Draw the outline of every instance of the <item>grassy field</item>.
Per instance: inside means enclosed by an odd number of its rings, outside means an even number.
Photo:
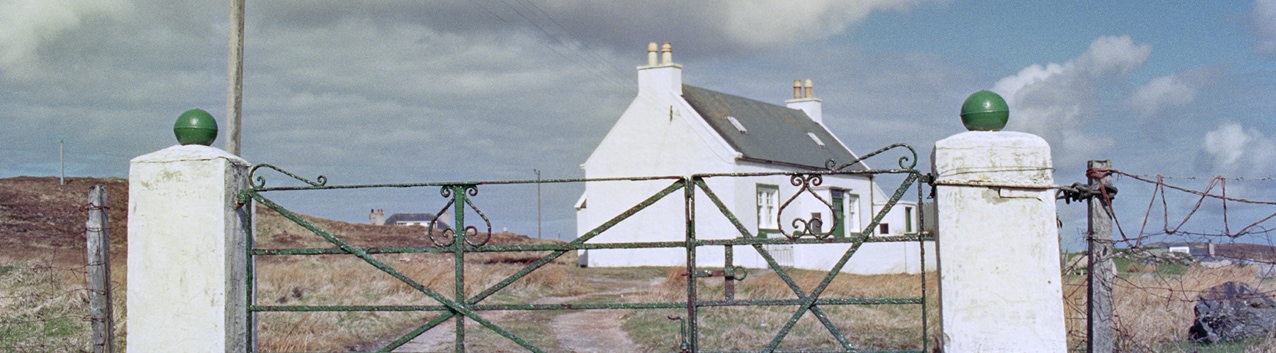
[[[72,178],[63,186],[54,178],[0,178],[0,309],[0,352],[81,352],[90,350],[84,247],[85,196],[90,185],[106,184],[110,190],[113,301],[117,353],[126,351],[126,182],[121,179]],[[1120,352],[1276,352],[1276,340],[1270,339],[1201,346],[1187,341],[1187,330],[1193,319],[1192,307],[1199,291],[1229,281],[1241,281],[1271,293],[1276,284],[1257,275],[1252,267],[1146,266],[1129,261],[1119,265],[1115,292]],[[258,303],[264,305],[434,305],[438,304],[350,255],[260,257],[258,261]],[[577,268],[574,253],[569,253],[486,300],[482,304],[517,303],[684,302],[687,283],[681,268]],[[263,313],[259,315],[259,348],[272,351],[340,351],[373,349],[438,315],[434,313]],[[586,312],[585,322],[617,321],[618,330],[636,351],[675,351],[679,342],[679,323],[667,316],[685,316],[685,309],[646,310],[526,311],[485,311],[481,315],[550,351],[582,350],[572,339],[571,315]],[[922,306],[916,305],[822,306],[830,319],[857,349],[921,349]],[[766,345],[797,308],[788,306],[702,308],[699,344],[705,350],[757,349]],[[823,296],[884,298],[920,295],[920,276],[864,276],[839,275]],[[454,289],[453,259],[446,255],[386,254],[375,257],[450,298]],[[421,229],[353,224],[311,218],[316,224],[359,246],[425,246]],[[467,254],[466,288],[469,295],[485,289],[545,253]],[[330,247],[322,239],[274,214],[259,210],[256,236],[260,248]],[[808,312],[781,343],[780,349],[833,349],[839,347],[826,328]],[[755,270],[737,286],[737,299],[795,298],[793,292],[772,272]],[[1064,276],[1072,348],[1083,347],[1085,294],[1081,276]],[[482,327],[467,325],[467,348],[477,352],[522,351],[518,346]],[[934,348],[939,327],[934,274],[927,281],[930,346]],[[700,279],[700,298],[721,299],[725,295],[721,278]],[[816,271],[791,271],[803,291],[810,291],[824,276]],[[497,233],[494,244],[530,244],[539,241],[515,234]],[[425,336],[436,335],[450,352],[451,328],[440,326]]]

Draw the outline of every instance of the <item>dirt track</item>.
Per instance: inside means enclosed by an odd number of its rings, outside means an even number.
[[[636,352],[644,350],[632,341],[622,327],[624,317],[630,310],[578,310],[547,312],[547,315],[534,315],[538,324],[557,342],[557,347],[541,347],[551,351],[585,353],[600,352]],[[534,304],[555,304],[596,301],[600,299],[624,301],[626,297],[636,299],[648,292],[655,286],[659,286],[664,278],[635,279],[607,278],[587,278],[591,288],[610,288],[606,291],[566,297],[544,297],[536,300]],[[394,352],[445,352],[453,350],[455,333],[453,321],[449,321],[423,334],[416,339],[398,348]],[[498,324],[518,318],[518,314],[510,312],[492,312],[483,316],[488,320]],[[471,332],[484,329],[471,320],[467,320],[466,331]]]

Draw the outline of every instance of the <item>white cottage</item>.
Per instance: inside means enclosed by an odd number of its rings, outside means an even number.
[[[794,97],[782,106],[682,84],[682,66],[673,62],[670,43],[663,44],[658,63],[656,42],[649,45],[647,65],[638,67],[639,93],[582,167],[586,178],[608,178],[646,176],[682,176],[705,173],[746,173],[826,170],[825,161],[848,162],[858,158],[822,124],[821,100],[813,96],[811,82],[794,81]],[[866,176],[827,176],[813,190],[832,204],[832,208],[804,192],[778,214],[786,200],[800,190],[786,175],[755,177],[714,177],[705,182],[751,233],[773,238],[794,231],[793,219],[821,219],[834,238],[860,232],[889,198]],[[668,179],[648,181],[602,181],[586,183],[586,189],[576,205],[579,237],[672,184]],[[588,243],[680,241],[686,239],[683,191],[679,190],[594,238]],[[843,271],[866,274],[920,272],[918,243],[865,243]],[[683,248],[656,249],[596,249],[581,253],[583,266],[684,266],[687,258]],[[766,247],[782,266],[828,270],[845,252],[850,244],[825,244],[817,245],[771,245]],[[698,239],[726,239],[740,237],[740,233],[700,190],[696,190],[696,235]],[[917,232],[917,204],[901,201],[873,232],[876,236]],[[756,268],[766,267],[765,260],[750,246],[733,248],[733,264]],[[699,247],[696,260],[699,266],[723,266],[725,253],[723,247]],[[836,215],[847,221],[835,229],[828,229]],[[933,250],[928,249],[927,268],[933,270]],[[859,163],[849,168],[862,171],[868,167]]]

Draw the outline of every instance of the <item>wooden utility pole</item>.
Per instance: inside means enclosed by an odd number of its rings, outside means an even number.
[[[60,185],[65,185],[65,174],[64,151],[64,139],[59,139],[59,152],[60,174]]]
[[[541,233],[541,182],[540,184],[541,176],[541,171],[538,169],[533,169],[537,177],[537,233],[538,239],[543,239]]]
[[[86,224],[89,288],[90,313],[93,334],[92,345],[94,353],[113,353],[113,325],[111,300],[109,239],[108,228],[108,218],[106,212],[107,191],[103,185],[94,185],[89,192],[89,218]]]
[[[242,101],[244,26],[244,18],[245,0],[230,0],[231,5],[230,12],[230,22],[228,60],[228,86],[226,116],[227,120],[227,132],[225,140],[226,151],[239,157],[241,150],[240,146]]]
[[[1088,172],[1087,176],[1090,189],[1096,194],[1088,199],[1089,224],[1087,237],[1088,241],[1088,270],[1087,341],[1087,353],[1109,353],[1115,351],[1114,338],[1112,285],[1114,278],[1112,227],[1112,220],[1108,211],[1112,208],[1110,202],[1111,193],[1106,194],[1109,199],[1105,199],[1103,191],[1106,185],[1111,185],[1111,176],[1103,173],[1101,178],[1094,178],[1094,174]],[[1097,161],[1093,160],[1088,162],[1088,171],[1111,169],[1111,162],[1106,160]]]

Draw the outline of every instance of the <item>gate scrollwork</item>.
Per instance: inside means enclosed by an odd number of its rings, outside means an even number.
[[[820,240],[826,239],[832,234],[838,223],[838,218],[832,204],[815,192],[813,188],[823,184],[823,176],[819,174],[799,174],[790,176],[790,183],[800,189],[796,192],[783,203],[776,214],[777,220],[776,224],[781,225],[781,232],[789,239],[796,240],[802,237],[810,236]],[[794,229],[790,232],[784,229],[780,220],[786,208],[803,193],[808,193],[823,204],[830,210],[829,214],[833,216],[833,220],[828,232],[823,232],[824,220],[813,216],[808,219],[797,217],[790,223]]]

